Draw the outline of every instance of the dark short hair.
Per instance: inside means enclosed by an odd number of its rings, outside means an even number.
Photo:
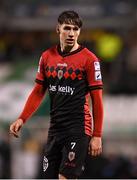
[[[64,24],[62,23],[77,25],[80,29],[82,26],[82,21],[78,14],[79,13],[77,13],[74,11],[68,10],[70,11],[65,11],[60,14],[58,18],[58,23],[60,24]]]

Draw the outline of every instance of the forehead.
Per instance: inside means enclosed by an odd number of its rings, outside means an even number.
[[[80,29],[77,25],[65,23],[61,24],[58,25],[62,28],[67,27],[73,28],[78,27],[76,28]]]

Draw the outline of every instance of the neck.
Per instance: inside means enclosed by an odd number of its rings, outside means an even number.
[[[60,47],[62,52],[71,52],[77,50],[79,46],[79,44],[77,42],[74,46],[70,47],[72,46],[65,46],[61,43],[60,42]]]

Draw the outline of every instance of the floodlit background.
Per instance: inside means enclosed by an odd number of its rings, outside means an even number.
[[[103,145],[104,147],[102,156],[98,158],[88,158],[83,178],[137,178],[137,86],[137,0],[70,0],[68,1],[60,0],[0,0],[0,178],[42,178],[40,169],[41,167],[43,149],[46,142],[49,117],[49,99],[47,95],[40,108],[30,120],[26,123],[21,132],[19,139],[9,137],[9,124],[17,118],[22,110],[27,97],[31,90],[34,84],[35,76],[40,55],[45,49],[59,42],[55,30],[58,15],[64,10],[75,10],[80,14],[83,20],[84,24],[80,38],[80,43],[86,46],[92,51],[101,59],[101,63],[104,86],[104,103],[105,113],[104,124]]]

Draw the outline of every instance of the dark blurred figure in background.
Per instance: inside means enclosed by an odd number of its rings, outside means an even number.
[[[126,57],[127,57],[126,62],[126,66],[128,77],[126,74],[126,82],[128,81],[129,86],[127,88],[127,92],[131,94],[132,92],[132,94],[136,94],[137,92],[137,26],[135,27],[131,30],[130,30],[129,34],[127,38],[127,50]]]
[[[10,179],[11,175],[11,149],[10,145],[9,136],[6,132],[5,130],[5,132],[1,130],[0,135],[0,178],[3,179]]]

